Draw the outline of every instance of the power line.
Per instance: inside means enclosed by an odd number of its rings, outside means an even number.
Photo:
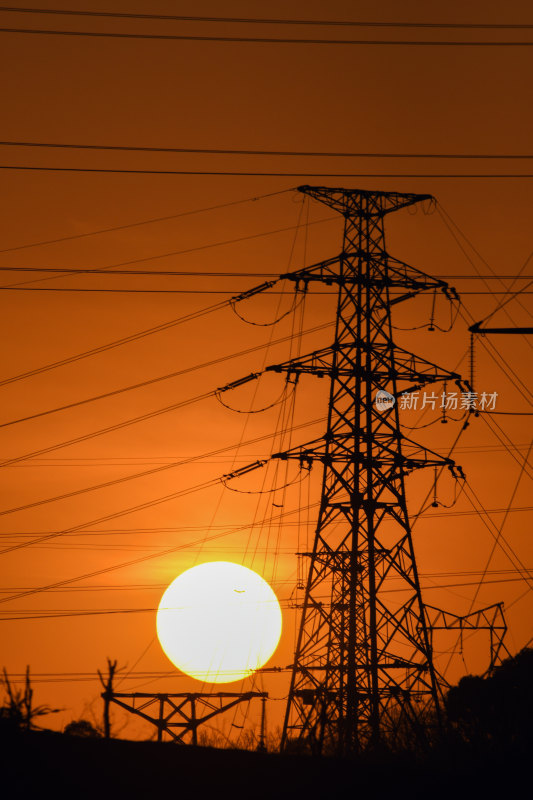
[[[483,523],[493,538],[495,543],[502,551],[520,575],[522,575],[524,581],[530,581],[529,588],[533,590],[533,577],[523,563],[502,532],[502,526],[498,529],[490,516],[487,512],[473,488],[466,480],[465,482],[465,495],[472,506],[478,513],[478,517]]]
[[[152,583],[148,584],[103,584],[83,586],[78,586],[53,590],[54,592],[59,593],[115,591],[146,591],[164,589],[168,585],[165,583]],[[419,577],[427,579],[461,577],[475,577],[480,575],[481,571],[472,570],[470,571],[455,571],[424,573],[419,573]],[[487,574],[492,575],[515,575],[521,571],[512,567],[508,569],[496,569],[488,570]],[[22,587],[12,586],[0,591],[1,595],[12,591],[23,591],[34,588],[26,586]],[[292,581],[287,580],[283,581],[276,581],[277,584],[284,583],[289,583]],[[300,524],[296,521],[292,523],[285,522],[284,525],[291,524],[296,525]],[[533,567],[527,571],[533,573]]]
[[[440,153],[408,153],[320,151],[267,150],[263,149],[209,148],[196,148],[153,146],[107,145],[71,143],[12,141],[0,141],[0,146],[8,146],[38,148],[92,150],[97,151],[111,151],[167,153],[232,155],[245,155],[305,157],[362,158],[379,158],[418,159],[422,158],[441,159],[533,159],[533,154],[490,154]]]
[[[85,529],[78,534],[71,534],[69,538],[102,536],[109,537],[154,534],[154,533],[171,534],[201,530],[205,530],[205,525],[179,526],[147,528],[112,528],[93,530]],[[436,518],[442,518],[472,516],[476,516],[480,513],[474,510],[452,511],[448,510],[444,511],[421,515],[420,520],[424,522],[430,522]],[[33,538],[43,535],[47,535],[53,531],[6,531],[0,533],[0,538],[17,537],[29,537]],[[529,512],[533,510],[533,506],[523,506],[508,508],[492,508],[486,509],[486,513],[497,514],[523,512]],[[188,457],[164,467],[172,468],[195,461],[201,460],[205,463],[220,463],[218,462],[205,462],[203,459],[213,454],[203,454],[203,455]],[[223,525],[214,525],[210,528],[227,530],[230,523]],[[283,527],[297,526],[302,523],[296,522],[283,522]],[[236,444],[222,449],[226,452],[235,449]],[[22,509],[17,508],[1,512],[5,514]],[[464,573],[437,573],[441,575],[462,574]],[[90,487],[77,493],[91,490],[97,487]],[[130,479],[129,477],[118,479],[119,482]],[[59,498],[51,498],[43,502],[50,502]],[[133,475],[131,479],[139,477],[141,475]],[[264,520],[257,524],[258,526],[264,524]],[[244,446],[250,442],[243,442]],[[288,549],[292,553],[293,547]],[[463,574],[474,574],[469,572]],[[23,506],[24,509],[30,506]],[[215,452],[220,454],[220,450]],[[265,552],[269,551],[265,547]],[[56,543],[57,546],[62,543]]]
[[[15,611],[3,612],[15,615],[11,616],[0,617],[0,621],[20,621],[59,618],[129,614],[144,613],[153,613],[159,611],[157,606],[145,608],[101,609],[93,610],[82,609],[74,610],[69,609],[53,611],[44,610],[41,612]],[[423,592],[430,590],[442,590],[452,588],[470,587],[479,583],[476,581],[450,583],[448,584],[433,584],[421,586]],[[484,585],[519,582],[523,582],[525,578],[519,577],[517,578],[504,578],[485,581]],[[279,598],[280,606],[290,608],[293,598]],[[405,592],[405,589],[398,589],[390,588],[381,590],[385,593]],[[158,678],[165,678],[165,673],[154,676]],[[331,599],[324,594],[324,600]],[[148,677],[154,677],[151,672]]]
[[[132,289],[110,288],[52,287],[32,287],[12,285],[0,286],[0,290],[5,291],[70,292],[118,293],[141,294],[151,293],[156,294],[189,294],[212,295],[233,295],[239,290],[194,290],[172,289]],[[315,295],[320,294],[329,295],[332,293],[315,291],[307,293]],[[282,295],[286,292],[280,291],[274,291],[270,294],[277,295]],[[491,292],[481,292],[481,294],[494,294]],[[527,295],[533,292],[526,292]]]
[[[190,22],[260,24],[311,26],[359,27],[411,28],[452,29],[482,29],[499,30],[526,29],[533,28],[532,24],[484,23],[453,23],[369,21],[298,19],[232,17],[171,15],[119,12],[108,12],[80,10],[60,9],[25,8],[6,6],[0,6],[0,11],[20,13],[123,19],[156,20]]]
[[[479,259],[486,265],[490,272],[494,274],[494,270],[456,223],[440,204],[437,209],[441,218],[459,247],[467,259],[472,265],[477,272],[479,272],[474,262],[469,255],[458,238],[455,231],[460,235]],[[520,270],[519,274],[523,272],[529,262],[531,255],[530,253]],[[502,283],[505,289],[510,289],[512,285],[506,285]],[[507,310],[506,315],[512,322],[512,319]],[[519,300],[517,302],[526,310]]]
[[[533,440],[531,440],[528,450],[525,456],[512,492],[503,518],[497,531],[496,537],[486,562],[486,564],[470,604],[469,613],[471,612],[483,584],[500,539],[503,533],[503,529],[507,520],[508,515],[512,508],[512,505],[515,497],[533,445]]]
[[[48,469],[52,467],[78,467],[85,468],[89,466],[134,466],[152,464],[171,463],[185,455],[151,455],[129,456],[119,454],[110,456],[66,457],[45,457],[37,458],[31,463],[23,466],[28,467],[42,467]],[[455,452],[469,455],[476,454],[487,454],[507,451],[508,445],[489,444],[476,446],[465,446],[455,448]],[[511,443],[517,452],[528,448],[528,443]],[[252,455],[239,456],[247,462],[250,457],[261,457],[261,453]],[[168,529],[175,530],[175,525]],[[277,343],[274,341],[265,346]],[[447,512],[450,514],[458,512]]]
[[[207,542],[224,537],[232,533],[236,533],[251,529],[248,523],[229,530],[208,535],[196,540],[182,544],[163,550],[158,553],[145,555],[129,561],[96,570],[92,572],[66,579],[44,586],[36,587],[5,597],[0,598],[0,603],[8,602],[26,596],[31,595],[72,584],[120,569],[125,568],[189,548],[198,545],[203,545]],[[75,528],[58,532],[57,536],[81,530],[85,527],[119,517],[137,510],[166,502],[174,497],[174,495],[183,494],[184,490],[180,492],[161,497],[147,503],[107,515],[96,520],[92,520]],[[272,523],[303,510],[316,506],[316,504],[307,508],[284,512],[269,518],[268,522]],[[215,479],[209,483],[214,485],[220,479]],[[193,491],[198,491],[198,487],[192,487]]]
[[[96,293],[159,294],[167,294],[231,295],[238,290],[202,290],[180,289],[134,289],[114,288],[110,289],[100,288],[58,287],[34,287],[0,286],[1,291],[26,291]],[[478,290],[479,291],[462,291],[461,296],[473,295],[478,296],[482,295],[499,296],[509,294],[515,296],[514,292]],[[331,292],[315,290],[307,291],[308,296],[331,296]],[[390,292],[390,297],[405,296],[399,292]],[[284,291],[271,291],[270,295],[284,295]],[[523,291],[521,295],[532,295],[533,291]],[[483,334],[485,330],[478,331]]]
[[[521,385],[527,394],[533,395],[516,373],[503,358],[495,346],[491,341],[485,341],[485,337],[481,337],[479,340],[481,344],[515,387],[519,391],[517,383]],[[494,271],[452,219],[439,204],[437,208],[444,223],[461,250],[469,262],[474,268],[479,273],[474,262],[461,243],[450,224],[452,224],[484,264],[494,273]],[[476,322],[465,306],[465,311],[469,318],[471,323]],[[462,312],[460,307],[457,308],[458,312],[466,322],[467,321],[465,316]],[[512,322],[514,322],[507,309],[504,312]],[[496,359],[495,352],[500,360]],[[486,415],[481,416],[486,420]],[[521,306],[526,310],[524,306],[520,303]],[[514,378],[509,373],[513,374]]]
[[[22,418],[15,419],[8,422],[0,423],[0,428],[6,427],[74,408],[131,391],[178,377],[246,355],[263,350],[271,346],[287,342],[293,339],[292,334],[266,343],[242,350],[177,371],[153,378],[131,385],[105,393],[44,411],[35,413]],[[325,323],[301,332],[305,335],[332,327],[332,323]]]
[[[12,28],[2,27],[0,31],[4,33],[73,37],[106,38],[132,40],[211,42],[234,43],[316,45],[375,46],[483,47],[533,47],[533,41],[495,41],[457,40],[441,41],[417,40],[323,39],[271,37],[230,36],[175,34],[155,34],[94,31],[78,31],[68,30]]]
[[[0,266],[0,271],[21,272],[44,272],[78,274],[92,274],[112,276],[115,275],[126,275],[133,276],[137,275],[150,276],[162,276],[193,277],[224,278],[229,277],[278,278],[281,273],[247,272],[220,272],[156,270],[117,270],[109,271],[109,268],[83,268],[27,267],[22,267]]]
[[[155,499],[147,501],[103,517],[99,521],[106,521],[155,506],[199,491],[206,488],[211,488],[227,480],[231,476],[223,475],[192,486]],[[0,554],[6,554],[14,550],[20,549],[84,529],[87,525],[98,524],[98,520],[94,520],[64,530],[41,535],[32,540],[1,549]],[[162,555],[183,548],[179,547],[162,552],[155,553],[141,558],[141,560]],[[268,461],[258,462],[252,466],[257,467],[264,466]],[[0,602],[15,598],[3,598]],[[52,587],[43,587],[39,591]],[[249,529],[246,525],[242,529]]]
[[[89,350],[75,355],[2,380],[0,382],[0,387],[14,382],[46,372],[107,351],[123,345],[129,343],[137,341],[142,338],[164,331],[183,323],[194,320],[223,308],[229,305],[229,301],[222,301],[218,303],[200,310],[149,328]]]
[[[84,233],[65,236],[53,239],[46,240],[0,249],[0,253],[12,252],[20,250],[84,238],[97,235],[119,231],[127,229],[176,219],[242,204],[253,202],[293,191],[292,189],[287,189],[255,196],[243,199],[214,205],[206,207],[140,221],[96,230]]]
[[[78,274],[91,274],[111,276],[115,275],[142,276],[163,276],[220,278],[239,277],[268,278],[275,278],[284,277],[278,272],[227,272],[193,271],[155,270],[118,270],[109,271],[110,267],[104,268],[42,267],[0,266],[0,271],[21,272],[44,272]],[[480,280],[496,280],[507,279],[519,280],[533,279],[533,275],[496,275],[492,276],[447,274],[438,277],[445,279]],[[296,226],[289,228],[284,228],[256,235],[267,235],[296,228]],[[321,221],[329,221],[335,218],[327,218]],[[220,242],[216,245],[224,244],[227,242]]]
[[[45,372],[106,351],[122,345],[165,330],[185,322],[190,321],[228,306],[232,298],[226,300],[187,315],[148,329],[76,355],[0,381],[0,386]],[[131,263],[137,263],[178,254],[229,244],[240,241],[257,238],[286,230],[295,230],[295,225],[290,227],[239,238],[234,240],[228,240],[185,250],[172,252],[145,258],[132,260],[123,264],[110,265],[109,268]],[[27,288],[20,284],[7,287],[1,287],[2,289],[21,290]],[[328,218],[308,224],[316,224],[327,221],[332,218]],[[42,279],[37,279],[27,283],[33,283]],[[48,290],[43,287],[42,291]]]
[[[47,545],[42,545],[39,549],[53,549],[57,548],[66,549],[85,549],[97,551],[106,551],[111,548],[121,551],[135,549],[154,549],[154,544],[130,545],[118,544],[98,545],[91,542],[74,542],[70,540],[81,537],[102,537],[125,537],[158,533],[173,535],[179,533],[201,530],[205,530],[205,525],[191,525],[187,526],[174,526],[170,528],[147,528],[84,530],[77,534],[70,533],[68,542],[54,542]],[[47,536],[54,531],[40,532],[0,532],[0,538],[4,541],[13,541],[17,544],[25,537],[36,538],[40,536]],[[431,522],[435,518],[478,516],[480,512],[473,510],[454,512],[441,512],[423,515],[419,518],[425,522]],[[486,513],[497,514],[524,512],[529,512],[533,510],[533,506],[508,508],[494,508],[486,509]],[[199,456],[171,465],[174,467],[204,458]],[[297,527],[301,524],[297,521],[291,522],[284,521],[283,528]],[[440,575],[474,574],[479,575],[483,573],[479,571],[459,573],[437,573]],[[219,529],[226,530],[230,527],[229,523],[225,525],[211,526],[211,529]],[[261,527],[266,521],[262,520],[258,523],[254,523],[249,527]],[[293,548],[286,548],[285,555],[293,555]],[[257,552],[271,552],[268,548],[256,548]],[[80,490],[77,494],[96,488],[90,486],[87,490]],[[492,574],[496,570],[488,570],[487,574]],[[50,498],[46,503],[60,498]],[[224,553],[230,549],[226,545]],[[32,503],[22,508],[31,507]],[[7,590],[0,590],[1,595]],[[283,552],[283,547],[277,549]],[[511,572],[518,570],[505,570]],[[20,509],[11,509],[15,511]]]
[[[202,394],[138,416],[92,432],[52,445],[48,446],[32,452],[5,460],[0,463],[0,467],[4,467],[22,461],[26,460],[35,456],[55,451],[59,449],[90,440],[96,437],[125,428],[138,423],[149,420],[161,415],[187,406],[208,398],[212,397],[216,394],[216,390],[212,390]]]
[[[187,465],[202,460],[207,457],[222,454],[236,450],[240,445],[247,446],[272,439],[276,434],[268,434],[243,442],[223,447],[213,451],[196,456],[185,457],[172,463],[163,464],[144,471],[106,481],[102,483],[64,493],[60,495],[31,502],[21,506],[1,511],[0,516],[4,516],[10,514],[88,493],[94,491],[160,473],[177,467]],[[285,430],[299,430],[323,422],[322,418],[288,428]],[[70,529],[59,534],[46,535],[46,539],[74,531]],[[41,540],[37,537],[34,542]],[[82,529],[87,526],[81,526]]]
[[[78,173],[129,174],[200,176],[253,177],[312,177],[357,178],[448,178],[456,179],[499,178],[507,179],[518,178],[532,178],[533,174],[514,174],[480,173],[476,174],[410,173],[321,173],[308,171],[304,172],[245,171],[186,170],[170,170],[107,168],[57,167],[0,165],[0,170],[57,172]]]
[[[532,406],[533,402],[526,397],[528,395],[533,398],[533,394],[510,365],[508,361],[504,358],[491,340],[486,337],[481,337],[479,340],[480,343],[492,359],[518,391],[527,401]],[[464,321],[468,323],[467,317],[469,317],[471,323],[475,321],[472,315],[463,304],[466,314],[463,314],[459,308],[459,313]],[[482,418],[486,421],[487,415],[483,413]],[[519,387],[518,383],[522,387],[522,391]]]
[[[478,326],[478,332],[483,332],[485,328],[479,328],[479,326],[488,321],[492,316],[503,308],[503,307],[517,296],[524,293],[522,289],[512,291],[507,293],[512,295],[504,301],[500,301],[494,309],[488,315],[474,325]],[[527,289],[533,282],[527,284],[525,288]]]
[[[76,582],[140,563],[184,549],[200,543],[224,537],[231,533],[249,529],[250,525],[243,525],[228,531],[210,535],[202,539],[187,543],[162,551],[159,553],[146,555],[130,561],[97,570],[96,571],[72,578],[62,580],[50,585],[39,587],[34,587],[21,591],[17,591],[16,594],[1,598],[0,603],[6,602],[45,591],[58,589]],[[299,510],[295,511],[285,512],[269,519],[272,522],[295,513]],[[525,569],[522,565],[520,570],[517,567],[517,573],[522,574]],[[112,516],[118,516],[121,514],[109,515]],[[60,533],[66,533],[70,531],[64,531]],[[160,498],[157,502],[161,502]]]
[[[290,231],[299,231],[299,225],[292,225],[271,230],[239,237],[198,246],[135,259],[131,259],[126,261],[108,265],[102,269],[106,271],[110,270],[114,271],[116,267],[122,267],[156,260],[178,255],[182,255],[214,248],[238,243]],[[2,288],[7,288],[23,286],[48,280],[53,280],[56,278],[38,278],[11,285]],[[306,223],[305,227],[326,223],[332,221],[336,221],[336,217],[328,217]],[[78,273],[78,269],[69,270],[73,276]]]

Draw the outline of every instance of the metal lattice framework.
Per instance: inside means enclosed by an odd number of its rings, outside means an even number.
[[[254,698],[263,698],[263,704],[260,741],[258,749],[264,749],[264,722],[266,693],[253,692],[241,693],[127,693],[105,692],[102,697],[157,727],[157,741],[162,742],[164,732],[174,741],[180,744],[190,743],[194,745],[198,745],[198,727],[203,724],[243,702],[247,702]]]
[[[455,381],[464,390],[460,377],[394,345],[392,332],[391,305],[421,292],[443,290],[450,298],[456,294],[447,285],[389,256],[385,248],[384,218],[388,213],[432,198],[427,195],[306,187],[299,190],[338,211],[345,219],[342,255],[286,276],[296,282],[320,281],[338,287],[336,332],[333,346],[270,368],[291,373],[305,372],[330,377],[328,428],[321,439],[276,455],[309,463],[317,459],[324,465],[321,500],[304,601],[282,739],[282,749],[290,748],[296,742],[315,753],[332,752],[347,754],[398,735],[400,730],[418,730],[420,709],[429,705],[438,712],[438,678],[433,665],[429,630],[421,594],[405,497],[404,477],[418,467],[447,466],[454,472],[454,463],[402,436],[397,403],[375,404],[376,393],[383,389],[396,399],[400,394],[437,381]]]
[[[282,751],[297,746],[312,752],[348,755],[365,748],[424,735],[421,721],[428,712],[439,722],[441,699],[447,684],[432,663],[432,629],[491,630],[491,670],[504,648],[505,625],[501,604],[461,617],[423,605],[406,500],[405,477],[420,467],[449,468],[455,477],[465,477],[453,461],[402,435],[397,397],[437,382],[455,382],[463,392],[471,387],[460,376],[397,346],[393,340],[391,306],[425,291],[442,291],[452,301],[456,292],[445,283],[391,257],[385,249],[384,219],[387,214],[422,201],[432,202],[431,196],[303,186],[299,190],[342,214],[345,221],[342,254],[304,269],[279,276],[301,287],[315,281],[338,288],[335,338],[332,345],[263,370],[284,373],[295,382],[304,373],[330,379],[326,434],[318,439],[276,454],[270,458],[299,460],[302,467],[322,464],[322,490],[313,550],[306,554],[310,561],[282,737]],[[159,741],[165,732],[176,741],[197,743],[197,726],[243,701],[256,697],[263,698],[262,740],[264,736],[264,693],[104,694],[106,698],[157,726]],[[224,482],[267,464],[263,459],[222,477]],[[218,395],[260,376],[257,372],[217,389]],[[270,288],[272,281],[240,295],[236,301]]]
[[[507,627],[504,614],[503,603],[499,602],[465,615],[459,615],[425,604],[426,615],[431,636],[435,630],[454,630],[459,631],[461,643],[462,644],[463,633],[484,630],[489,631],[490,643],[490,660],[485,675],[491,675],[494,668],[503,658],[511,655],[504,643]],[[443,686],[449,686],[444,675],[439,675],[440,681]]]

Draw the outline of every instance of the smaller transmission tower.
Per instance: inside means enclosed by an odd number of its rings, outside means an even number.
[[[259,692],[233,693],[228,692],[208,693],[203,692],[165,693],[118,693],[108,690],[101,695],[106,704],[113,703],[157,727],[157,741],[162,742],[164,733],[176,743],[198,745],[198,727],[241,703],[257,698],[262,698],[262,709],[261,726],[258,746],[259,750],[265,750],[265,701],[269,694]]]

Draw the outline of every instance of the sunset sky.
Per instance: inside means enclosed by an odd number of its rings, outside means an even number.
[[[281,274],[338,254],[342,244],[342,218],[294,190],[303,184],[432,194],[438,203],[390,215],[386,229],[390,254],[454,285],[462,299],[451,331],[428,331],[432,294],[393,307],[399,345],[470,378],[470,326],[522,288],[490,321],[501,326],[530,325],[533,270],[531,226],[533,171],[531,89],[533,46],[325,44],[317,40],[533,42],[533,11],[527,2],[384,2],[376,6],[339,0],[228,2],[54,2],[38,7],[124,13],[298,20],[525,25],[521,29],[356,27],[120,19],[0,11],[2,77],[1,210],[2,365],[0,374],[2,459],[0,547],[26,546],[1,554],[0,666],[16,677],[30,664],[37,702],[64,709],[48,723],[59,729],[72,719],[101,713],[96,673],[110,656],[123,666],[121,691],[194,691],[202,685],[177,673],[156,641],[155,612],[165,588],[181,571],[204,561],[231,560],[256,570],[273,586],[285,615],[281,643],[268,666],[285,667],[291,663],[304,567],[294,553],[310,549],[320,487],[319,469],[299,475],[297,465],[274,462],[224,486],[217,477],[323,433],[327,402],[326,382],[303,376],[295,392],[285,391],[282,376],[268,375],[220,398],[240,412],[270,407],[259,414],[236,413],[220,404],[212,391],[264,367],[332,343],[335,308],[334,291],[314,286],[303,303],[287,280],[234,308],[225,301]],[[415,523],[414,538],[425,601],[459,614],[503,600],[506,606],[509,650],[514,654],[532,638],[533,568],[529,450],[532,439],[531,336],[478,337],[474,355],[474,389],[497,394],[498,415],[473,417],[453,453],[469,480],[462,494],[448,474],[439,483],[436,500]],[[309,43],[143,39],[12,33],[20,29],[315,40]],[[127,147],[368,154],[362,157],[254,154],[144,152],[22,146],[29,142]],[[279,725],[290,674],[282,671],[227,685],[229,691],[267,690],[273,698],[269,721]],[[486,668],[487,638],[481,633],[464,641],[446,673],[450,680]],[[452,420],[405,433],[435,450],[447,454],[463,423]],[[434,478],[427,469],[407,482],[409,510],[417,515]],[[450,305],[438,296],[433,319],[442,330],[450,327]],[[439,415],[405,410],[405,425],[424,426]],[[434,643],[442,667],[457,639],[444,635]],[[223,724],[234,739],[245,722],[244,707]],[[402,157],[397,154],[464,154],[470,158]],[[122,735],[143,735],[132,721]],[[75,273],[84,269],[104,270],[118,275]],[[100,433],[147,414],[150,418]],[[66,531],[34,545],[33,538]],[[498,154],[525,158],[473,158]]]

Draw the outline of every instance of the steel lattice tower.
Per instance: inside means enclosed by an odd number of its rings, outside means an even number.
[[[385,248],[384,219],[387,214],[432,197],[420,195],[303,186],[299,190],[341,213],[345,218],[342,255],[284,277],[300,282],[318,281],[339,286],[334,345],[270,369],[292,373],[311,373],[330,377],[328,426],[324,437],[276,456],[323,463],[321,502],[305,594],[282,739],[282,750],[293,746],[295,740],[314,753],[333,752],[346,755],[408,731],[416,732],[419,710],[430,707],[439,713],[439,683],[433,664],[428,624],[422,600],[405,495],[404,477],[418,467],[439,465],[454,468],[452,462],[402,436],[397,403],[380,409],[375,402],[377,390],[385,390],[394,397],[436,381],[460,381],[460,377],[394,345],[391,322],[391,306],[422,291],[442,289],[449,297],[447,285],[389,256]]]

